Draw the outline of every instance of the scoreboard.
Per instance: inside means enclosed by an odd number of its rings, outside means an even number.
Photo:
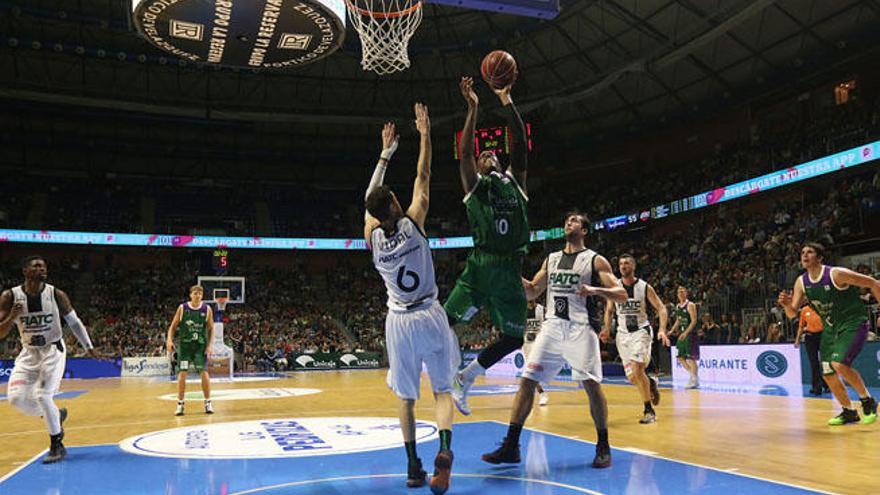
[[[498,126],[476,129],[474,138],[475,154],[478,155],[484,151],[491,151],[497,155],[509,155],[510,147],[510,132],[508,126]],[[460,130],[455,133],[454,140],[454,158],[459,160],[460,154],[461,132]],[[530,153],[533,148],[531,123],[525,123],[527,143],[527,148]]]
[[[225,248],[218,248],[213,250],[212,259],[212,265],[214,272],[218,275],[222,275],[228,272],[229,266],[229,250]]]

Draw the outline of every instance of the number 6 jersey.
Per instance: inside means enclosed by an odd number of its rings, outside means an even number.
[[[388,234],[380,227],[373,230],[370,234],[373,263],[384,280],[388,297],[387,306],[393,311],[407,311],[425,307],[436,300],[438,291],[436,285],[433,261],[428,240],[414,221],[408,217],[403,217],[398,220],[395,232]]]

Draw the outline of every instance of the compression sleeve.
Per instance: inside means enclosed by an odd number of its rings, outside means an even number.
[[[90,350],[94,348],[86,328],[74,310],[71,310],[64,318],[81,346],[87,350]]]

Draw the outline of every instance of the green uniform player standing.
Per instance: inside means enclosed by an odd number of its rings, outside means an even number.
[[[700,346],[699,337],[695,329],[697,318],[696,305],[688,299],[688,289],[680,285],[677,290],[678,303],[675,307],[674,314],[675,320],[670,333],[679,335],[676,343],[677,355],[677,360],[689,374],[690,378],[685,388],[692,389],[699,388],[699,366]]]
[[[503,333],[502,338],[482,351],[478,357],[456,376],[453,395],[456,405],[463,414],[468,415],[467,392],[477,377],[509,353],[521,347],[527,318],[527,302],[522,283],[522,262],[529,240],[526,182],[527,172],[527,146],[525,126],[510,96],[511,86],[493,90],[499,98],[506,116],[510,133],[510,167],[503,170],[496,154],[485,150],[477,157],[472,143],[479,103],[471,78],[463,77],[460,83],[460,91],[469,106],[460,144],[460,176],[465,193],[464,202],[475,246],[467,260],[465,268],[444,306],[452,324],[469,323],[482,307],[487,310],[493,322]]]
[[[828,425],[837,426],[860,421],[858,413],[853,409],[846,388],[841,378],[857,392],[863,409],[862,424],[871,424],[877,420],[877,403],[870,395],[859,372],[851,366],[865,344],[870,325],[867,311],[859,296],[859,288],[867,288],[880,301],[880,281],[844,268],[824,265],[824,247],[816,243],[806,243],[801,250],[801,263],[806,272],[795,281],[793,293],[781,292],[778,301],[789,318],[796,318],[800,307],[808,300],[822,319],[824,328],[821,338],[820,353],[825,381],[843,409],[841,413],[828,421]]]
[[[175,347],[177,351],[178,385],[178,402],[175,415],[180,416],[184,414],[185,394],[185,385],[188,372],[192,370],[200,373],[202,389],[205,401],[205,414],[214,414],[210,398],[210,378],[205,366],[207,358],[210,354],[213,337],[213,311],[210,305],[202,301],[204,289],[197,285],[190,288],[190,301],[182,304],[178,308],[168,330],[166,347],[169,357]],[[179,328],[178,335],[175,339],[175,333]]]

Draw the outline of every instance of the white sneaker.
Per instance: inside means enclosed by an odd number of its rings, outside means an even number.
[[[695,389],[699,388],[699,380],[695,379],[692,378],[685,387],[685,389]]]
[[[211,400],[205,400],[204,406],[205,408],[205,414],[212,414],[214,413]]]
[[[467,382],[460,372],[454,376],[452,387],[451,396],[456,406],[462,415],[468,416],[472,413],[467,400],[467,394],[473,382]]]
[[[543,392],[539,394],[539,398],[538,402],[539,406],[546,406],[549,402],[549,396],[550,395],[545,392]]]
[[[175,416],[183,416],[184,414],[184,402],[182,401],[178,401],[177,406],[175,413]]]

